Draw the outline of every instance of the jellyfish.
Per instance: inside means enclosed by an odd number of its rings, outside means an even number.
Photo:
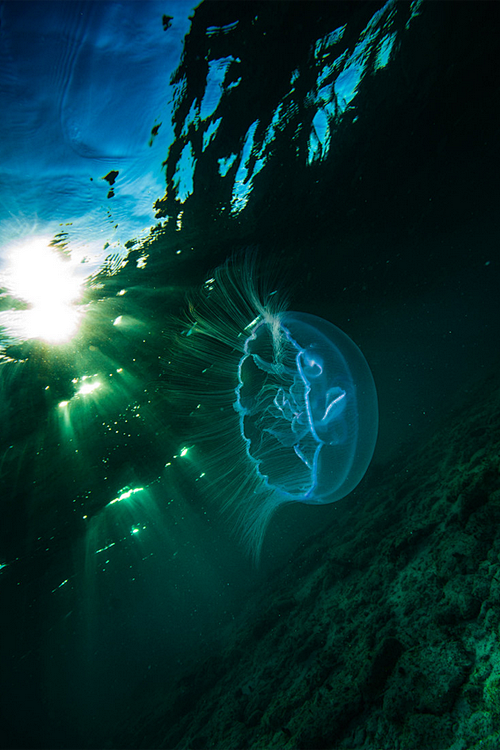
[[[347,495],[360,483],[372,459],[378,432],[378,405],[374,380],[365,358],[355,343],[333,323],[311,314],[289,310],[288,296],[275,282],[279,270],[260,265],[252,253],[231,258],[211,275],[196,298],[191,299],[170,357],[172,392],[182,420],[192,419],[192,441],[201,445],[207,468],[202,474],[216,505],[232,519],[234,528],[252,558],[258,562],[266,529],[277,508],[292,502],[319,505],[336,502]]]

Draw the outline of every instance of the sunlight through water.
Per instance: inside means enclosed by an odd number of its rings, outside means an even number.
[[[8,261],[6,269],[2,275],[5,287],[13,298],[21,303],[24,309],[12,309],[4,313],[1,321],[9,334],[22,340],[37,338],[52,343],[61,343],[70,340],[77,330],[81,317],[81,313],[76,304],[82,295],[82,279],[77,276],[75,262],[60,252],[50,247],[46,238],[30,238],[28,243],[14,247],[7,255]]]

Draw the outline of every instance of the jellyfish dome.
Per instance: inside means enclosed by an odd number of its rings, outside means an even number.
[[[197,403],[190,411],[196,422],[192,437],[206,447],[204,452],[207,471],[203,472],[215,501],[235,519],[235,526],[254,559],[258,559],[267,525],[278,507],[291,502],[314,504],[332,503],[348,495],[361,481],[373,456],[378,430],[378,404],[373,378],[364,356],[354,342],[335,325],[317,316],[288,310],[287,298],[272,283],[273,274],[259,268],[254,257],[248,256],[241,261],[232,258],[211,276],[197,299],[191,300],[189,316],[178,339],[179,348],[171,363],[182,375],[176,390],[177,402],[184,403],[182,396],[188,393]]]

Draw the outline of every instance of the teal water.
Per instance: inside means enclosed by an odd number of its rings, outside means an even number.
[[[174,686],[177,678],[223,647],[247,600],[291,562],[306,542],[363,501],[363,483],[346,499],[327,507],[286,506],[272,519],[257,569],[232,531],[231,519],[219,512],[228,491],[223,482],[211,487],[231,451],[228,442],[210,446],[211,426],[224,417],[213,393],[202,393],[174,342],[188,308],[187,296],[210,285],[213,270],[233,254],[251,249],[278,271],[295,310],[330,320],[354,340],[369,362],[379,398],[379,438],[365,481],[371,482],[429,438],[466,388],[496,367],[500,321],[498,297],[498,88],[495,82],[498,9],[494,3],[202,3],[186,10],[186,4],[52,3],[22,2],[2,5],[2,148],[1,189],[0,534],[1,658],[8,690],[2,705],[3,747],[112,747],[135,695]]]

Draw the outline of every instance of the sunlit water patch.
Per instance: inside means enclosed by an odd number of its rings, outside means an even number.
[[[125,258],[129,240],[145,238],[156,223],[154,203],[164,192],[163,158],[172,140],[169,76],[178,63],[195,3],[173,0],[163,3],[153,0],[145,4],[85,3],[29,3],[6,3],[2,8],[2,84],[0,91],[0,262],[4,255],[4,247],[22,239],[26,226],[36,224],[38,233],[49,235],[65,224],[73,252],[82,250],[87,259],[89,274],[101,264],[112,247]],[[47,337],[45,331],[52,326],[39,315],[29,328]],[[52,340],[64,338],[68,332],[50,334]],[[16,326],[19,333],[25,325],[24,320]]]
[[[77,304],[82,295],[83,276],[77,262],[56,248],[50,246],[50,240],[42,237],[31,237],[26,242],[16,244],[7,250],[4,269],[0,276],[0,284],[6,290],[3,295],[4,299],[10,295],[12,306],[10,310],[0,312],[0,323],[11,337],[22,340],[37,338],[53,343],[67,341],[76,333],[81,315],[81,310]]]

